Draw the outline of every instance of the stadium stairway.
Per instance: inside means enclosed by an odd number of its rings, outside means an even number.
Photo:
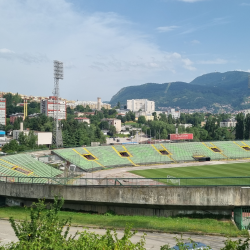
[[[132,157],[133,157],[132,155],[125,146],[115,145],[117,146],[112,146],[112,147],[118,155],[120,157],[125,158],[129,161],[129,165],[131,163],[132,165],[137,166],[135,162],[134,164]],[[123,152],[127,154],[127,156],[125,156],[125,157],[120,154],[120,152]]]

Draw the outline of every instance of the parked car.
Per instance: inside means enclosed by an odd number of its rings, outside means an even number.
[[[176,250],[184,249],[189,250],[212,250],[211,248],[203,243],[199,242],[192,242],[194,243],[187,242],[189,243],[184,243],[182,247],[181,248],[177,245],[171,248],[171,249]]]

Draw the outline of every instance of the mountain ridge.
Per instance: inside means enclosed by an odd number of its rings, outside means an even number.
[[[122,104],[126,104],[126,99],[148,99],[156,102],[156,107],[170,107],[189,108],[189,109],[206,107],[209,108],[215,105],[230,105],[233,109],[240,108],[245,108],[250,106],[246,100],[250,95],[250,91],[248,88],[248,78],[250,75],[248,72],[236,71],[229,71],[224,73],[217,72],[205,74],[197,77],[189,83],[180,81],[164,83],[147,83],[140,85],[131,86],[125,87],[120,90],[111,98],[110,103],[114,106],[118,101]],[[246,102],[246,104],[242,103]]]

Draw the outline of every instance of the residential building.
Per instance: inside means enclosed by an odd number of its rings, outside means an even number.
[[[101,108],[110,109],[111,109],[111,105],[106,103],[103,103],[102,104],[100,96],[99,98],[98,96],[97,101],[98,102],[90,101],[76,101],[72,102],[72,101],[67,103],[67,107],[68,106],[73,109],[74,108],[78,105],[81,105],[86,108],[87,106],[91,109],[96,110],[101,110]]]
[[[81,123],[84,122],[88,123],[89,125],[90,123],[90,119],[85,117],[78,117],[74,118],[74,119]]]
[[[246,118],[247,113],[248,114],[250,114],[250,109],[245,109],[247,110],[243,110],[243,112]]]
[[[106,121],[110,124],[108,125],[112,125],[115,126],[117,134],[118,133],[122,132],[121,131],[121,120],[114,118],[106,118],[102,119],[102,121]]]
[[[146,120],[146,121],[150,121],[154,120],[154,116],[152,116],[152,113],[148,113],[141,111],[137,112],[135,112],[135,120],[139,120],[137,119],[141,116],[144,116]]]
[[[176,111],[175,109],[171,109],[168,113],[168,115],[171,114],[172,118],[176,119],[180,118],[180,111]]]
[[[90,115],[94,115],[96,113],[94,112],[83,112],[75,111],[74,114],[78,117]]]
[[[49,117],[54,117],[57,110],[56,109],[56,103],[55,105],[56,97],[54,96],[50,96],[48,100],[46,99],[41,100],[40,105],[40,109],[42,114],[44,114]],[[58,100],[58,120],[61,120],[66,119],[67,115],[66,110],[66,101],[62,100]]]
[[[154,101],[150,101],[146,99],[134,99],[130,100],[127,100],[127,109],[128,109],[134,112],[140,111],[153,114],[152,113],[155,111],[155,103]]]
[[[24,113],[18,113],[10,115],[10,123],[13,124],[14,124],[15,120],[18,118],[23,118],[24,117]]]
[[[165,114],[166,116],[171,115],[172,117],[172,118],[176,119],[180,118],[180,116],[181,112],[179,111],[174,110],[176,109],[170,109],[167,111],[156,111],[157,117],[160,118],[160,114]]]
[[[231,127],[236,127],[237,121],[234,119],[225,119],[227,120],[222,120],[224,121],[220,122],[220,127],[228,127],[226,128]]]
[[[6,123],[6,99],[4,98],[0,98],[0,125],[4,125],[5,127]]]

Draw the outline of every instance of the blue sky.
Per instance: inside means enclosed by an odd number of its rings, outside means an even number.
[[[149,82],[161,83],[179,81],[189,82],[198,76],[215,71],[222,72],[234,70],[250,71],[249,39],[250,7],[250,0],[90,0],[0,0],[0,69],[1,91],[7,91],[46,96],[51,95],[53,87],[53,60],[62,60],[65,65],[65,78],[60,84],[62,97],[78,100],[95,100],[98,95],[104,100],[108,100],[123,87],[143,84]]]

